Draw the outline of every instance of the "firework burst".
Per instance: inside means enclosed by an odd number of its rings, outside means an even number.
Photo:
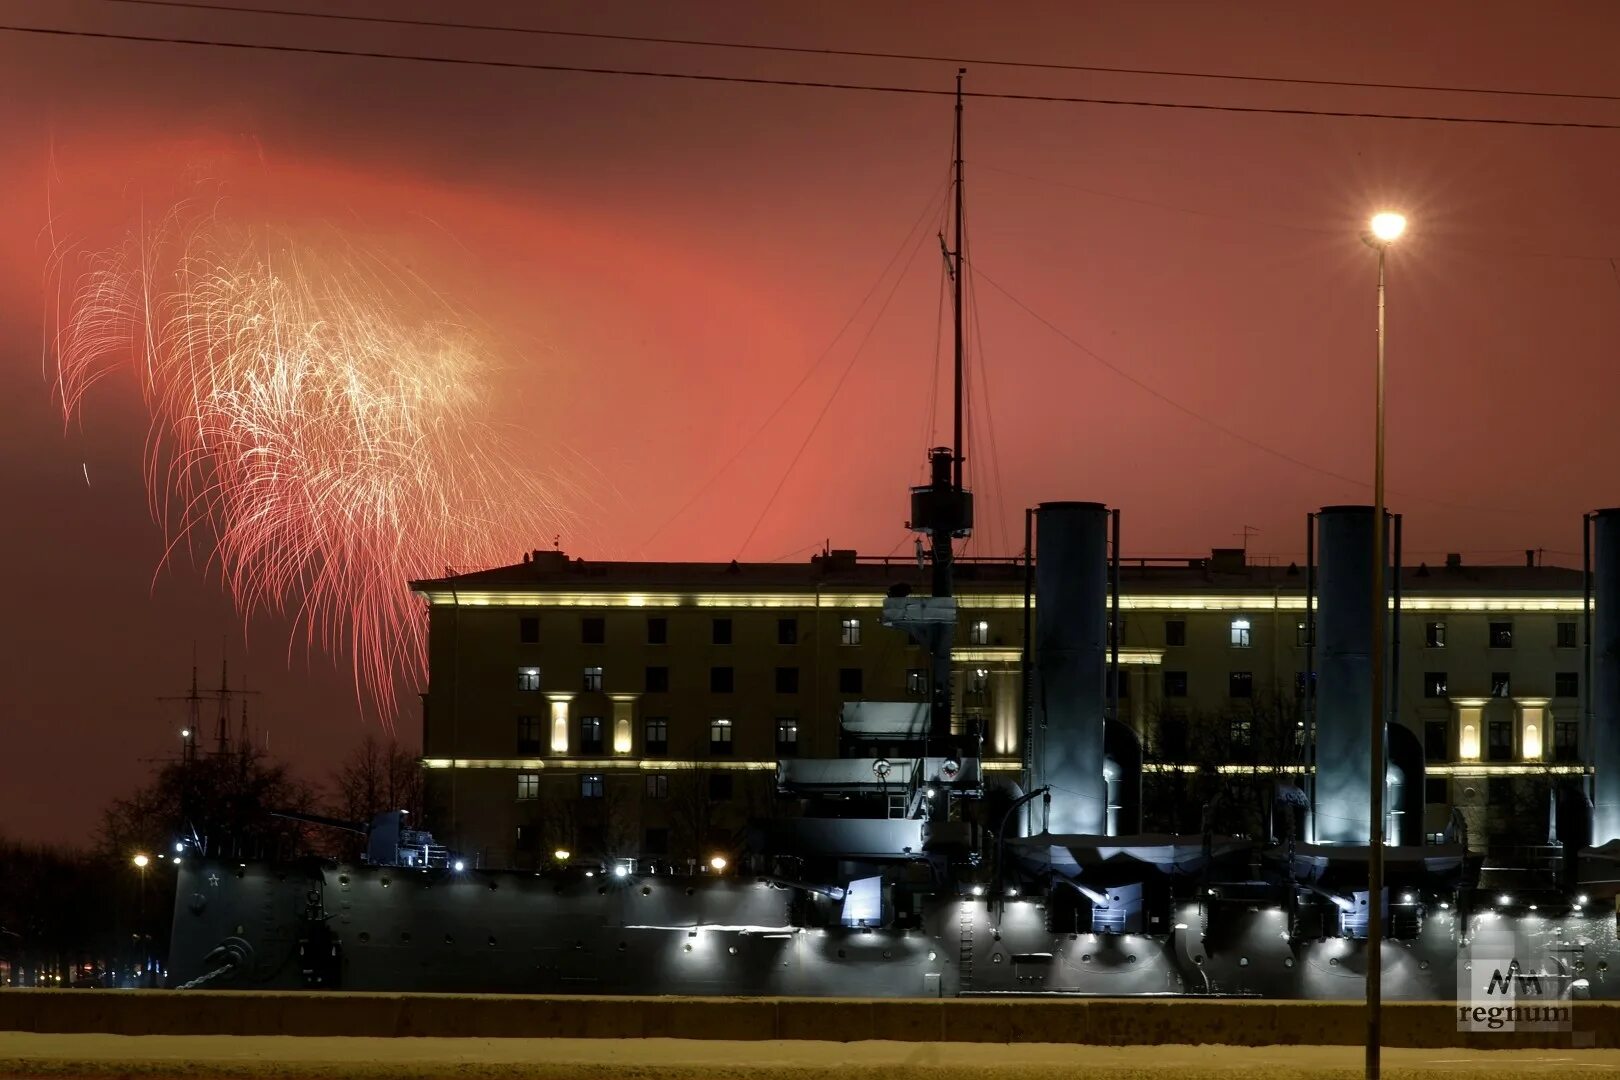
[[[243,615],[265,610],[289,613],[308,645],[351,656],[357,693],[391,719],[401,678],[421,680],[426,673],[426,617],[405,583],[451,566],[490,565],[563,528],[574,493],[562,479],[522,467],[488,420],[495,352],[444,299],[389,261],[349,245],[326,229],[304,235],[267,227],[246,227],[182,210],[115,250],[94,256],[69,289],[56,334],[56,383],[65,417],[80,415],[88,389],[110,373],[132,366],[151,415],[144,467],[153,515],[170,533],[169,554],[187,547],[218,566]]]

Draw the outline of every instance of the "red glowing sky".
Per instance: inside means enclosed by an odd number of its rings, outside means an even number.
[[[950,104],[937,98],[628,79],[0,34],[0,193],[9,212],[0,235],[0,389],[7,404],[0,463],[10,513],[0,546],[11,570],[0,821],[20,837],[75,838],[175,740],[176,708],[155,699],[182,690],[195,639],[207,671],[225,646],[259,689],[254,715],[311,776],[362,730],[340,660],[287,654],[285,622],[256,619],[247,638],[209,569],[182,561],[155,574],[164,538],[147,513],[139,469],[146,419],[133,386],[109,380],[91,396],[84,423],[64,429],[40,360],[50,244],[103,248],[206,176],[226,193],[222,213],[331,223],[408,262],[503,343],[498,420],[537,465],[567,470],[589,495],[562,545],[583,557],[801,558],[825,540],[882,554],[903,541],[904,486],[917,477],[927,436],[939,283],[937,244],[927,233],[812,439],[804,442],[891,285],[858,306],[945,175]],[[1392,260],[1389,482],[1415,560],[1463,550],[1474,561],[1577,549],[1580,511],[1614,502],[1620,257],[1620,131],[1433,124],[972,100],[967,115],[972,256],[983,273],[1107,361],[1223,427],[1297,460],[1266,453],[1158,399],[1072,347],[981,280],[977,305],[991,418],[969,449],[981,505],[980,553],[1011,551],[1020,508],[1046,498],[1098,499],[1123,507],[1127,553],[1197,553],[1255,527],[1252,550],[1296,556],[1309,508],[1367,498],[1366,488],[1331,477],[1370,472],[1372,260],[1356,234],[1365,211],[1389,203],[1409,210],[1414,230]],[[457,5],[454,17],[602,31],[1110,65],[1613,94],[1620,12],[1601,5],[1474,4],[1118,3],[1030,6],[820,4]],[[629,67],[948,87],[955,66],[486,36],[135,8],[96,0],[11,3],[0,22]],[[968,85],[988,90],[1620,123],[1620,103],[1278,86],[979,68]],[[859,309],[855,323],[734,466],[714,478]],[[346,7],[445,18],[441,4]]]

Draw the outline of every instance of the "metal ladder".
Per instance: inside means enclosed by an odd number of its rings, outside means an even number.
[[[970,989],[973,971],[973,956],[974,924],[977,904],[963,902],[960,908],[959,921],[959,995]]]

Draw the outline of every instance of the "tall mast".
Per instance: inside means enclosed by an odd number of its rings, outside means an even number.
[[[954,335],[954,377],[953,482],[958,489],[963,486],[964,447],[963,414],[964,325],[963,320],[963,236],[964,214],[963,191],[963,79],[966,69],[960,67],[956,78],[954,156],[954,248],[952,260]]]

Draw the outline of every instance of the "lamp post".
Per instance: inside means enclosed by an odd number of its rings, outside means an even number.
[[[1379,1080],[1381,1061],[1381,946],[1383,934],[1383,835],[1385,764],[1385,657],[1388,610],[1385,580],[1385,490],[1385,266],[1388,247],[1404,233],[1407,221],[1402,214],[1385,211],[1372,216],[1364,240],[1378,252],[1377,305],[1377,351],[1375,405],[1375,446],[1372,591],[1370,759],[1368,865],[1369,869],[1366,994],[1367,1025],[1365,1055],[1366,1080]]]

